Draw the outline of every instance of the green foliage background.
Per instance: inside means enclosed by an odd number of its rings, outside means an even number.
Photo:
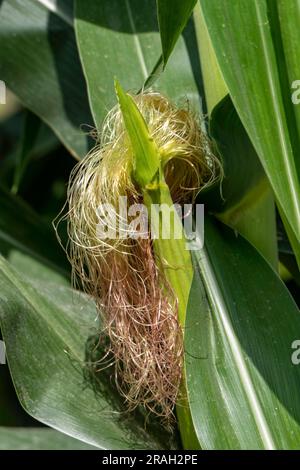
[[[132,0],[0,0],[0,78],[8,86],[7,105],[0,105],[0,313],[1,333],[6,345],[8,365],[0,365],[0,448],[135,449],[159,449],[199,447],[205,449],[300,449],[300,367],[291,362],[291,343],[300,336],[299,296],[300,219],[299,108],[291,103],[291,83],[299,78],[300,13],[297,0]],[[206,115],[205,125],[225,168],[221,192],[219,183],[200,193],[199,200],[206,206],[205,247],[194,254],[194,277],[185,326],[186,385],[194,435],[182,426],[170,433],[153,417],[145,430],[143,410],[128,415],[110,377],[111,372],[97,373],[92,364],[98,358],[96,311],[92,300],[70,288],[70,269],[64,253],[56,240],[51,223],[65,202],[68,177],[76,161],[84,156],[94,143],[89,134],[91,129],[99,130],[107,111],[116,104],[113,80],[117,76],[124,89],[135,93],[144,87],[152,86],[179,104],[187,102],[196,113]],[[66,242],[66,229],[61,227],[62,242]]]

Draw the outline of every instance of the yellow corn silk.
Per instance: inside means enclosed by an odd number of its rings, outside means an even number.
[[[151,92],[133,97],[123,91],[117,82],[116,89],[119,105],[110,112],[104,125],[100,144],[77,165],[72,174],[68,190],[69,211],[67,215],[70,244],[69,255],[73,268],[73,275],[94,298],[98,306],[105,332],[109,338],[110,348],[102,362],[103,368],[111,352],[114,359],[118,389],[125,399],[130,410],[140,405],[160,416],[167,425],[171,423],[175,403],[180,428],[185,429],[185,448],[195,448],[193,428],[186,399],[183,356],[183,335],[188,298],[193,274],[190,253],[187,249],[182,222],[176,211],[169,211],[174,203],[181,205],[188,201],[193,201],[200,188],[214,180],[217,169],[217,162],[210,152],[208,142],[194,117],[186,110],[177,108],[158,93]],[[155,225],[147,228],[146,237],[139,237],[137,229],[124,230],[121,236],[102,238],[97,230],[100,204],[115,208],[110,218],[122,225],[124,217],[117,214],[116,208],[121,197],[131,205],[143,203]],[[164,238],[164,232],[169,229],[169,236]],[[157,235],[151,238],[153,227]]]

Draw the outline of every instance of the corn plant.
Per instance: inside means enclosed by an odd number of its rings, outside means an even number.
[[[292,450],[300,448],[300,317],[299,313],[300,213],[300,64],[298,56],[300,13],[299,0],[0,0],[0,128],[2,137],[0,171],[0,321],[2,338],[0,344],[0,449],[197,449],[212,450],[279,449]],[[112,204],[124,196],[133,204],[142,204],[158,225],[174,203],[180,211],[172,213],[172,229],[165,238],[163,222],[152,239],[148,237],[155,224],[142,233],[125,225],[117,238],[98,238],[99,203]],[[194,239],[188,238],[182,209],[187,206],[194,217],[191,226]],[[204,205],[204,231],[197,226],[195,207]]]

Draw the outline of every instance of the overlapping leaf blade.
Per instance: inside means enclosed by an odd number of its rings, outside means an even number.
[[[178,39],[184,28],[192,12],[197,0],[157,0],[157,13],[161,38],[164,65],[166,65]]]
[[[60,247],[55,237],[53,229],[48,227],[31,208],[20,198],[11,194],[5,189],[0,187],[0,253],[8,258],[14,251],[18,251],[30,257],[45,266],[49,266],[53,270],[65,276],[69,275],[69,264],[62,249]]]
[[[223,175],[222,179],[204,193],[200,193],[199,198],[208,203],[210,208],[227,224],[234,228],[254,245],[272,265],[276,270],[278,262],[276,229],[275,206],[271,190],[264,171],[256,152],[245,130],[228,94],[224,99],[215,106],[211,115],[210,124],[210,135],[214,140],[221,158]]]
[[[161,46],[156,15],[155,0],[125,0],[121,2],[117,0],[102,0],[100,4],[92,0],[75,0],[75,26],[77,40],[84,71],[86,77],[91,107],[96,125],[99,129],[106,114],[116,103],[114,92],[114,78],[117,77],[126,91],[139,92],[161,53]],[[187,44],[193,42],[195,38],[193,29],[187,30],[186,41],[180,38],[166,69],[156,85],[160,91],[176,101],[187,97],[195,106],[199,107],[199,99],[198,84],[200,80],[199,73],[199,61],[190,49]]]
[[[0,261],[0,319],[2,335],[5,342],[8,362],[13,381],[20,401],[27,412],[40,421],[66,434],[99,448],[114,449],[143,449],[168,447],[167,438],[156,429],[155,434],[145,430],[143,418],[124,412],[118,392],[113,388],[109,375],[103,372],[92,379],[86,361],[95,360],[94,352],[99,340],[96,308],[92,300],[56,282],[23,279],[1,256]]]
[[[294,112],[298,115],[291,100],[289,80],[297,78],[297,66],[293,50],[297,50],[299,41],[299,29],[296,21],[297,11],[292,23],[288,23],[290,18],[289,11],[297,8],[295,3],[293,9],[290,2],[271,2],[264,0],[250,2],[246,0],[233,0],[229,2],[225,0],[200,0],[206,22],[223,75],[236,108],[258,154],[274,191],[280,209],[284,215],[289,235],[297,255],[299,255],[300,231],[300,188],[298,159],[299,145],[299,133]]]
[[[265,178],[265,174],[261,164],[253,146],[250,141],[238,115],[233,105],[231,98],[227,94],[214,108],[211,115],[209,123],[209,130],[210,136],[215,144],[218,155],[222,162],[222,177],[221,181],[217,181],[215,185],[202,192],[207,195],[207,201],[210,205],[210,209],[216,212],[226,212],[240,206],[247,197],[251,197],[251,193],[256,191],[257,186],[262,186]]]
[[[185,339],[187,379],[191,411],[200,444],[205,449],[298,449],[300,440],[300,369],[291,362],[292,342],[300,335],[300,319],[299,310],[281,280],[257,251],[239,235],[238,239],[232,230],[222,227],[206,218],[206,229],[205,248],[195,256],[195,273],[187,316]]]
[[[20,427],[16,428],[10,427],[0,427],[0,450],[96,450],[96,448],[86,444],[54,430],[42,428],[24,428]]]
[[[72,25],[73,21],[71,14],[72,2],[67,2],[67,8],[58,7],[56,2],[49,2],[30,0],[23,2],[16,0],[4,0],[0,5],[0,77],[6,84],[19,98],[24,105],[40,117],[52,128],[59,138],[75,157],[82,157],[88,149],[89,144],[86,132],[81,129],[81,125],[93,125],[93,120],[90,113],[85,83],[79,59]]]

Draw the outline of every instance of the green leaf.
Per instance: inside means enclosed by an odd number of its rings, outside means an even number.
[[[66,435],[51,429],[39,428],[24,428],[0,427],[0,450],[96,450],[96,448],[88,445],[78,440],[72,438]]]
[[[17,251],[33,258],[38,262],[51,268],[55,271],[65,276],[69,276],[69,266],[63,251],[60,247],[54,234],[54,230],[49,228],[30,207],[18,197],[11,194],[0,186],[0,252],[9,258],[11,253]]]
[[[159,26],[162,49],[162,53],[161,55],[155,64],[150,74],[147,78],[144,84],[145,89],[152,86],[159,78],[164,70],[178,40],[186,25],[196,3],[196,0],[178,1],[158,0],[156,1],[157,7],[157,15]]]
[[[166,65],[178,39],[191,15],[197,0],[157,0],[157,13],[159,25],[162,47],[162,53],[164,65]]]
[[[272,193],[262,166],[254,148],[228,95],[213,110],[210,121],[210,134],[214,141],[221,157],[224,174],[221,184],[221,192],[218,184],[207,193],[206,197],[211,203],[215,202],[214,211],[219,213],[218,217],[224,222],[234,228],[256,247],[276,269],[278,264],[275,207]]]
[[[194,12],[194,19],[197,42],[199,51],[205,96],[206,105],[209,116],[214,108],[228,92],[228,91],[219,68],[216,57],[207,29],[200,6],[200,2],[197,2]]]
[[[97,128],[101,127],[105,114],[115,105],[114,78],[117,76],[123,87],[133,93],[141,89],[161,53],[161,46],[156,15],[155,0],[101,0],[101,5],[93,0],[75,0],[75,26],[78,45],[85,75],[87,82],[91,108]],[[188,99],[195,108],[199,109],[199,92],[200,72],[199,59],[189,45],[194,42],[195,34],[192,26],[186,30],[185,39],[180,38],[165,71],[156,84],[157,89],[174,100]]]
[[[293,104],[291,98],[289,79],[296,79],[299,66],[295,55],[300,39],[297,19],[299,14],[297,2],[272,2],[265,0],[256,1],[240,0],[201,0],[201,4],[208,29],[221,70],[235,106],[263,165],[280,208],[284,213],[290,240],[296,246],[299,257],[300,229],[300,184],[297,163],[299,148],[299,134],[296,122],[299,111]],[[293,18],[292,24],[289,18]]]
[[[80,128],[81,125],[93,125],[93,120],[90,113],[85,83],[78,55],[72,23],[71,8],[71,2],[67,2],[64,8],[57,7],[57,2],[49,2],[30,0],[23,2],[15,0],[2,0],[0,10],[0,77],[6,84],[19,98],[24,105],[48,124],[63,143],[75,157],[79,158],[85,154],[89,148],[88,137]]]
[[[28,110],[17,112],[0,123],[0,131],[3,139],[9,141],[9,146],[1,162],[1,167],[0,174],[1,184],[6,187],[12,187],[11,191],[18,192],[23,192],[29,182],[24,176],[24,172],[28,175],[27,165],[34,162],[34,164],[49,154],[54,152],[59,148],[61,144],[57,137],[49,126]],[[21,186],[17,188],[18,184],[13,185],[14,180]],[[32,129],[29,123],[35,127]],[[29,134],[27,137],[27,129]]]
[[[246,198],[250,197],[251,193],[255,192],[257,187],[267,185],[266,180],[265,173],[255,150],[233,105],[231,98],[227,94],[214,108],[211,115],[209,123],[209,133],[215,144],[222,162],[222,166],[224,174],[221,183],[221,187],[219,190],[220,182],[217,183],[217,187],[211,190],[211,206],[215,212],[226,212],[240,206]]]
[[[7,360],[19,400],[26,411],[35,418],[51,427],[82,441],[99,448],[112,449],[158,449],[170,445],[165,442],[169,436],[161,434],[159,429],[145,430],[143,418],[133,414],[127,414],[121,404],[121,399],[112,384],[113,380],[109,369],[96,374],[91,372],[94,361],[102,357],[101,353],[96,354],[99,343],[99,326],[96,322],[97,314],[94,302],[86,296],[56,282],[24,279],[1,256],[0,261],[0,318],[2,335],[6,345]]]
[[[233,231],[212,221],[207,216],[205,230],[205,248],[195,255],[195,274],[191,290],[185,333],[186,368],[190,407],[199,441],[203,449],[299,449],[300,431],[300,368],[292,363],[292,345],[300,330],[300,317],[298,308],[281,280],[254,248],[240,236],[236,237]]]
[[[12,189],[13,194],[17,194],[23,174],[26,167],[30,159],[31,154],[34,150],[38,137],[40,129],[41,123],[40,119],[35,115],[29,111],[25,112],[22,137],[20,148],[18,153],[17,158]]]

